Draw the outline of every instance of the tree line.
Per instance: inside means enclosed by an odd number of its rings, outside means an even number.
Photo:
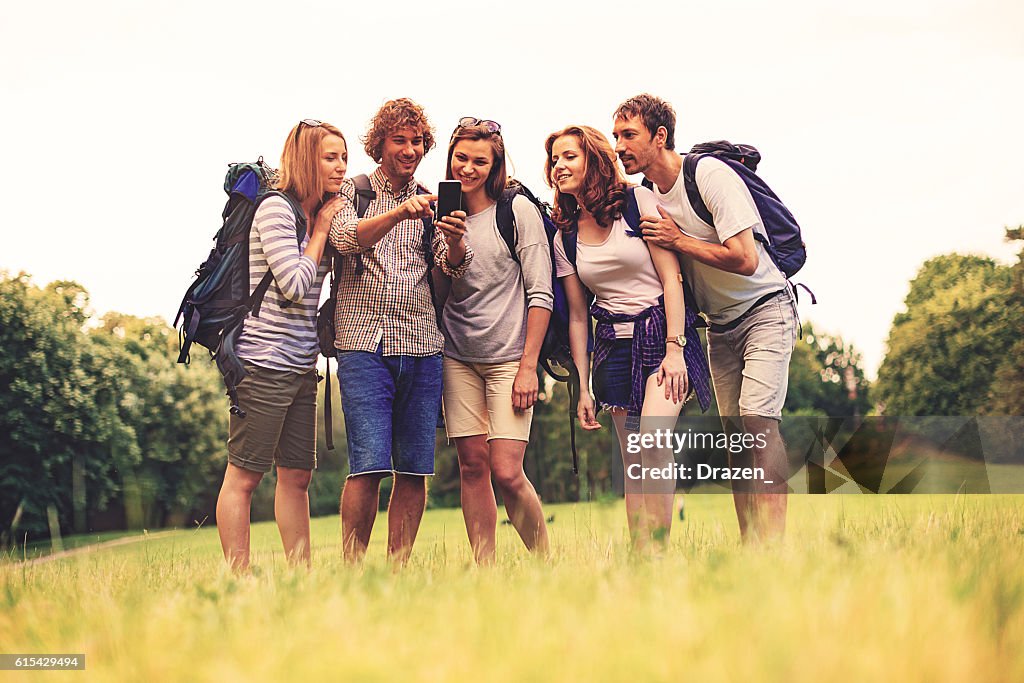
[[[0,486],[0,546],[61,532],[191,526],[214,522],[213,511],[226,460],[227,405],[221,378],[201,348],[190,365],[177,365],[178,335],[164,320],[113,313],[91,316],[87,291],[76,283],[64,280],[37,287],[28,275],[0,273]],[[1015,265],[1005,267],[985,257],[950,254],[928,260],[911,283],[905,310],[894,318],[876,384],[867,381],[859,353],[847,341],[806,324],[791,363],[786,415],[844,416],[873,414],[912,415],[1023,414],[1024,383],[1024,249]],[[614,465],[615,439],[610,423],[598,432],[576,432],[581,473],[572,475],[567,396],[564,384],[542,384],[542,396],[535,409],[533,436],[526,455],[527,471],[546,503],[612,497],[622,474]],[[319,426],[318,467],[310,491],[312,515],[335,514],[347,464],[343,419],[338,409],[333,416],[335,451],[326,451],[322,421]],[[454,448],[439,431],[435,475],[430,484],[430,506],[451,506],[459,504],[458,464]],[[271,519],[273,482],[261,485],[254,499],[253,520]],[[1006,231],[1008,240],[1024,239],[1024,227]],[[700,412],[688,404],[684,416]]]

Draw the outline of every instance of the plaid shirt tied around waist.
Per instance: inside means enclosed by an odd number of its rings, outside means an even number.
[[[595,304],[591,308],[590,312],[597,322],[596,329],[596,339],[593,362],[595,369],[606,360],[616,339],[614,324],[630,322],[634,323],[631,353],[631,381],[630,404],[627,411],[626,428],[633,431],[639,430],[645,388],[644,375],[647,370],[657,370],[666,354],[667,324],[663,299],[659,297],[659,303],[634,315],[613,313]],[[709,365],[696,329],[697,314],[687,306],[685,321],[685,337],[687,341],[683,354],[691,391],[686,400],[695,392],[703,413],[710,406],[711,386]]]

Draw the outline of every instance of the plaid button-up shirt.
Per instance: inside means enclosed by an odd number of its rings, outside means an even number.
[[[342,187],[342,194],[347,200],[333,221],[328,241],[343,255],[335,317],[336,331],[336,346],[339,350],[374,352],[382,342],[384,355],[426,356],[441,353],[444,342],[437,321],[428,281],[423,222],[419,219],[408,219],[400,222],[372,247],[363,247],[358,243],[356,230],[359,219],[354,204],[354,184],[347,178]],[[396,192],[379,167],[369,177],[377,198],[370,202],[364,218],[370,218],[394,209],[416,194],[418,183],[414,180]],[[440,231],[435,230],[432,247],[435,263],[450,277],[462,277],[474,257],[467,245],[467,256],[456,269],[447,264],[447,244]],[[355,254],[360,254],[363,266],[357,275]]]

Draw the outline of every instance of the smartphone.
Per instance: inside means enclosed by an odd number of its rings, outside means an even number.
[[[439,220],[457,210],[461,210],[461,182],[456,180],[444,180],[439,182],[437,206],[434,219]]]

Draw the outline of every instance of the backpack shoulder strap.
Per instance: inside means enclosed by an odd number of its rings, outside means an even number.
[[[569,230],[561,230],[558,232],[562,235],[563,248],[567,259],[572,266],[576,269],[577,253],[577,247],[578,229],[575,225]]]
[[[641,181],[641,185],[646,188],[653,190],[654,184],[650,179],[645,176],[643,180]]]
[[[642,237],[640,226],[641,213],[638,204],[635,193],[636,187],[628,187],[626,191],[626,201],[623,207],[622,216],[629,228],[627,235],[634,237]]]
[[[257,206],[270,196],[282,197],[288,204],[294,214],[297,243],[301,243],[307,232],[307,223],[304,211],[298,201],[289,194],[275,190],[271,190],[265,193],[257,199]],[[273,279],[273,275],[269,267],[267,271],[251,294],[247,303],[253,317],[259,318],[262,302]],[[282,308],[287,308],[292,304],[289,300],[281,303]]]
[[[684,185],[689,202],[697,216],[709,225],[714,226],[713,216],[708,208],[701,195],[695,177],[697,164],[700,159],[708,155],[692,152],[684,157],[683,170]],[[736,166],[749,168],[746,162],[723,155],[710,154],[719,158],[736,173],[739,175],[744,184],[748,184],[744,175],[737,170]],[[766,237],[755,229],[753,235],[754,239],[769,248],[771,244]],[[759,160],[759,155],[752,161],[755,166]],[[750,174],[754,174],[751,169]]]
[[[307,231],[307,223],[304,211],[297,199],[293,197],[288,193],[275,190],[270,190],[259,197],[257,201],[257,206],[268,198],[274,196],[282,198],[287,202],[293,213],[295,219],[296,239],[301,242]]]
[[[359,219],[364,217],[370,203],[376,199],[376,192],[372,189],[371,182],[368,175],[364,174],[360,174],[352,177],[353,184],[355,189],[354,205]]]
[[[441,307],[431,273],[436,265],[433,250],[433,242],[435,227],[431,216],[422,218],[424,255],[427,267],[426,276],[432,302],[433,302],[437,324],[439,329],[441,329]],[[431,194],[430,190],[418,183],[417,185],[416,195],[423,195]]]
[[[513,208],[513,201],[518,191],[505,190],[497,202],[496,211],[496,221],[499,234],[506,245],[513,260],[519,265],[520,262],[516,248],[517,238],[517,233]]]
[[[362,219],[365,215],[371,202],[376,199],[376,193],[372,188],[371,182],[369,176],[365,174],[360,174],[352,177],[354,189],[354,205],[358,218]],[[356,265],[355,269],[356,275],[361,275],[363,271],[364,267],[361,254],[355,254]],[[340,279],[341,262],[341,258],[334,258],[334,276],[336,280]]]
[[[712,214],[706,205],[701,195],[697,184],[695,175],[698,162],[705,155],[697,153],[692,153],[685,155],[682,169],[685,191],[692,208],[699,218],[708,224],[714,226],[714,222]]]

